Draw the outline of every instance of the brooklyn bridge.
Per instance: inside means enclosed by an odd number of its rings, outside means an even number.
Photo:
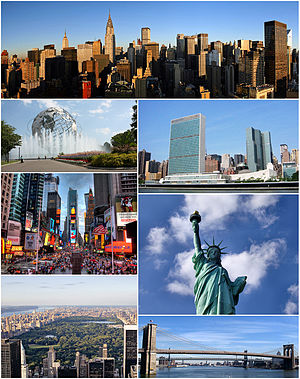
[[[292,370],[296,368],[296,363],[294,345],[290,344],[283,345],[282,350],[282,354],[278,356],[278,348],[277,348],[271,352],[248,352],[247,350],[241,351],[233,351],[217,350],[210,348],[203,348],[202,350],[182,349],[177,349],[167,348],[161,349],[156,346],[156,338],[157,330],[174,341],[189,343],[193,343],[193,341],[174,335],[169,332],[157,327],[157,324],[153,323],[149,323],[143,327],[143,334],[142,347],[138,351],[141,357],[140,362],[142,376],[149,376],[156,373],[156,362],[160,355],[168,355],[168,360],[172,356],[178,361],[192,361],[203,360],[207,361],[211,360],[215,361],[222,360],[226,361],[235,360],[242,361],[245,369],[248,365],[249,358],[261,358],[266,360],[279,359],[283,361],[283,370]],[[208,356],[215,356],[213,357],[206,357]]]

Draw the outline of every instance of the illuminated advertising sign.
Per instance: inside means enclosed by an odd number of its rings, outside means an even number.
[[[56,224],[60,224],[60,221],[61,209],[57,209],[56,212]]]
[[[107,229],[110,233],[111,225],[112,223],[112,234],[114,239],[116,239],[116,230],[115,217],[114,206],[112,206],[110,210],[110,208],[105,211],[104,214],[104,221]]]
[[[116,202],[117,222],[117,226],[121,227],[124,226],[129,223],[135,221],[137,221],[137,200],[136,196],[120,196],[116,197]]]
[[[75,230],[71,230],[70,240],[71,244],[75,244],[76,242],[76,228]]]
[[[31,231],[32,226],[33,222],[33,215],[32,213],[27,211],[26,213],[25,226],[25,230],[27,231]]]
[[[11,249],[11,253],[15,255],[16,256],[22,256],[24,255],[23,246],[12,246]]]
[[[76,212],[75,207],[72,207],[70,213],[70,220],[71,224],[75,224],[76,222]]]
[[[22,226],[20,222],[9,220],[8,223],[7,240],[10,240],[13,246],[14,245],[20,245],[20,239]]]
[[[50,244],[49,239],[50,241],[50,233],[46,232],[45,235],[45,237],[44,246],[48,246]]]
[[[38,234],[36,233],[26,233],[25,236],[25,250],[37,250],[38,246]]]
[[[54,228],[55,224],[54,219],[50,218],[50,229],[49,227],[50,231],[50,232],[54,233]]]
[[[113,244],[113,249],[114,253],[132,253],[132,243],[128,243],[123,241],[114,241]],[[111,244],[105,246],[105,252],[112,252]]]

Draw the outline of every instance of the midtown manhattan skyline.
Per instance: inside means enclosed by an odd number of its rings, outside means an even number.
[[[25,58],[28,51],[35,47],[42,48],[45,44],[54,43],[57,50],[61,49],[63,36],[66,31],[70,46],[76,46],[86,41],[100,39],[104,43],[105,28],[109,12],[110,12],[115,30],[116,40],[116,46],[128,47],[129,43],[141,37],[141,27],[147,27],[151,28],[151,40],[166,45],[175,45],[177,34],[182,33],[189,35],[200,33],[208,33],[209,41],[232,42],[239,39],[264,40],[264,22],[272,20],[279,20],[287,25],[293,32],[293,48],[297,48],[298,42],[298,2],[287,2],[154,2],[149,2],[99,2],[75,2],[70,9],[70,2],[2,2],[2,49],[8,50],[9,54],[16,54],[21,58]],[[89,22],[82,24],[82,14],[90,9],[91,5],[94,11],[89,14]],[[48,22],[44,18],[41,24],[40,14],[53,14]],[[31,14],[30,27],[28,28],[28,20],[23,17],[24,13]],[[199,19],[199,14],[211,15],[213,11],[213,17],[204,17]],[[165,13],[172,22],[166,22]],[[128,23],[129,17],[133,22]],[[38,29],[38,33],[31,32]],[[67,11],[68,17],[64,17]],[[216,3],[218,7],[216,13]],[[18,28],[14,28],[17,23]],[[22,33],[17,32],[21,29]]]

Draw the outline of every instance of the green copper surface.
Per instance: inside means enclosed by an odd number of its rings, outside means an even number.
[[[238,277],[233,283],[230,279],[227,270],[221,266],[221,256],[223,248],[220,247],[220,242],[217,246],[214,241],[212,245],[208,245],[208,249],[202,249],[199,233],[199,224],[202,219],[196,210],[190,217],[194,234],[194,242],[195,252],[192,259],[194,266],[196,279],[194,287],[196,314],[202,315],[235,314],[235,307],[238,303],[239,295],[243,290],[246,284],[247,276]]]

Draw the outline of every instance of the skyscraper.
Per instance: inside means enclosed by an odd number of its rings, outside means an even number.
[[[169,155],[169,175],[183,173],[205,173],[205,116],[201,114],[192,115],[176,119],[171,121],[171,129]]]
[[[205,51],[209,50],[208,49],[208,34],[201,33],[197,35],[198,43],[198,52]]]
[[[24,186],[25,177],[26,173],[23,173],[19,174],[14,174],[13,181],[12,191],[11,196],[10,210],[9,219],[11,220],[20,222],[21,220],[22,201]]]
[[[123,376],[124,378],[128,378],[131,371],[131,366],[136,366],[137,364],[137,325],[124,325],[124,332],[123,355]]]
[[[62,49],[68,48],[69,47],[69,43],[68,39],[66,35],[66,30],[65,32],[62,43]]]
[[[48,192],[47,213],[47,217],[49,220],[52,219],[54,220],[55,228],[54,226],[54,231],[59,234],[60,224],[61,204],[61,200],[60,195],[55,191],[53,192]]]
[[[265,73],[266,83],[274,85],[275,96],[283,98],[286,97],[287,83],[288,77],[287,54],[287,25],[283,23],[276,21],[270,21],[264,23],[265,37]]]
[[[58,191],[59,179],[59,177],[54,177],[53,174],[49,173],[51,174],[45,174],[44,182],[43,197],[42,207],[42,211],[46,211],[47,209],[48,193],[51,192]]]
[[[115,57],[115,45],[116,47],[115,38],[114,29],[110,14],[109,12],[109,17],[107,22],[105,38],[105,54],[109,55],[109,58],[110,62],[114,63]]]
[[[246,142],[247,160],[247,164],[250,171],[256,171],[263,170],[267,168],[267,164],[273,162],[273,157],[270,132],[261,132],[260,130],[250,127],[246,129]]]
[[[144,45],[150,43],[151,40],[150,35],[150,28],[148,27],[143,27],[141,30],[141,35],[142,45]]]
[[[32,174],[26,173],[25,176],[22,197],[21,218],[21,222],[24,228],[25,224],[27,212],[31,213],[33,218],[32,230],[36,231],[38,226],[39,214],[42,210],[43,189],[44,185],[44,174],[30,173]]]
[[[21,378],[21,340],[16,340],[2,339],[1,344],[1,378]]]
[[[13,184],[13,179],[14,175],[10,173],[2,173],[1,176],[1,186],[2,190],[1,199],[1,234],[4,238],[7,236],[8,222],[10,211],[11,196]]]

